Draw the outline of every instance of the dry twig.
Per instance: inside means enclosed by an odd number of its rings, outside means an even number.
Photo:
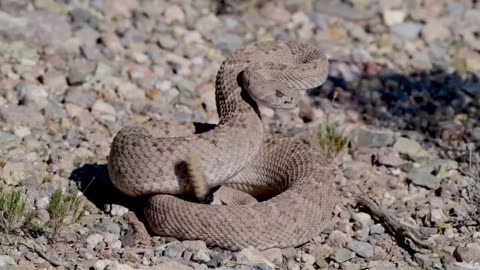
[[[34,242],[29,242],[27,245],[27,243],[23,241],[18,243],[21,244],[34,251],[41,257],[50,263],[51,265],[56,267],[61,266],[68,268],[67,264],[64,263],[59,260],[55,259],[52,258],[45,253],[39,245]]]
[[[401,223],[391,214],[379,206],[372,200],[368,196],[364,195],[358,195],[356,199],[357,203],[366,207],[370,211],[373,216],[383,222],[387,227],[395,236],[406,240],[410,239],[412,243],[423,249],[432,250],[434,245],[433,241],[430,241],[427,237],[422,234],[416,229]],[[424,250],[419,250],[415,246],[409,245],[412,249],[419,251],[426,251]]]

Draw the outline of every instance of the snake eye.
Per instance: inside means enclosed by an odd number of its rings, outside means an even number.
[[[283,93],[278,90],[276,90],[276,97],[280,98],[286,95],[283,94]]]

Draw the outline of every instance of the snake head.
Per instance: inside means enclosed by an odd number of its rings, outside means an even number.
[[[252,98],[257,104],[261,104],[272,108],[281,109],[286,109],[290,110],[296,108],[298,99],[298,90],[283,83],[278,81],[262,78],[253,74],[249,74],[245,72],[242,77],[243,81],[243,88]]]

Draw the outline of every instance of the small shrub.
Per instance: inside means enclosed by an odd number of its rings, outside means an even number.
[[[57,188],[50,197],[50,201],[47,210],[50,216],[50,219],[47,225],[50,230],[50,238],[55,239],[59,232],[66,226],[80,221],[83,216],[84,210],[84,204],[81,198],[75,194],[71,192],[64,192],[61,188]]]
[[[313,137],[314,142],[312,142],[317,149],[324,153],[327,157],[332,159],[336,158],[339,153],[348,147],[350,140],[349,136],[343,131],[339,131],[337,127],[333,124],[327,123],[321,127],[317,130]]]
[[[26,197],[22,192],[15,190],[9,190],[7,191],[2,191],[0,194],[0,227],[4,232],[9,233],[21,227],[25,219]]]

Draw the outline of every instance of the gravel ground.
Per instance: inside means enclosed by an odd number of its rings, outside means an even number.
[[[21,190],[27,196],[26,208],[36,213],[29,225],[0,235],[0,269],[292,269],[480,269],[480,174],[478,169],[480,138],[480,5],[477,1],[421,0],[359,0],[355,1],[325,0],[242,1],[182,0],[161,1],[157,0],[3,0],[0,6],[0,190]],[[262,251],[248,248],[236,253],[206,246],[202,241],[180,241],[171,238],[151,236],[134,212],[143,202],[126,198],[114,190],[109,182],[105,164],[113,136],[125,125],[150,119],[210,122],[217,121],[213,81],[222,60],[236,49],[253,41],[272,39],[311,42],[322,48],[331,61],[330,77],[324,85],[305,94],[300,109],[287,112],[261,109],[268,130],[300,137],[327,121],[348,132],[351,138],[350,147],[335,158],[345,175],[337,184],[344,200],[335,209],[335,225],[303,246]],[[82,219],[62,227],[53,235],[52,195],[58,186],[80,198],[85,205]],[[379,218],[379,213],[354,201],[357,194],[366,194],[394,219],[410,228],[405,237],[398,228]],[[434,246],[424,247],[415,235],[433,240]]]

